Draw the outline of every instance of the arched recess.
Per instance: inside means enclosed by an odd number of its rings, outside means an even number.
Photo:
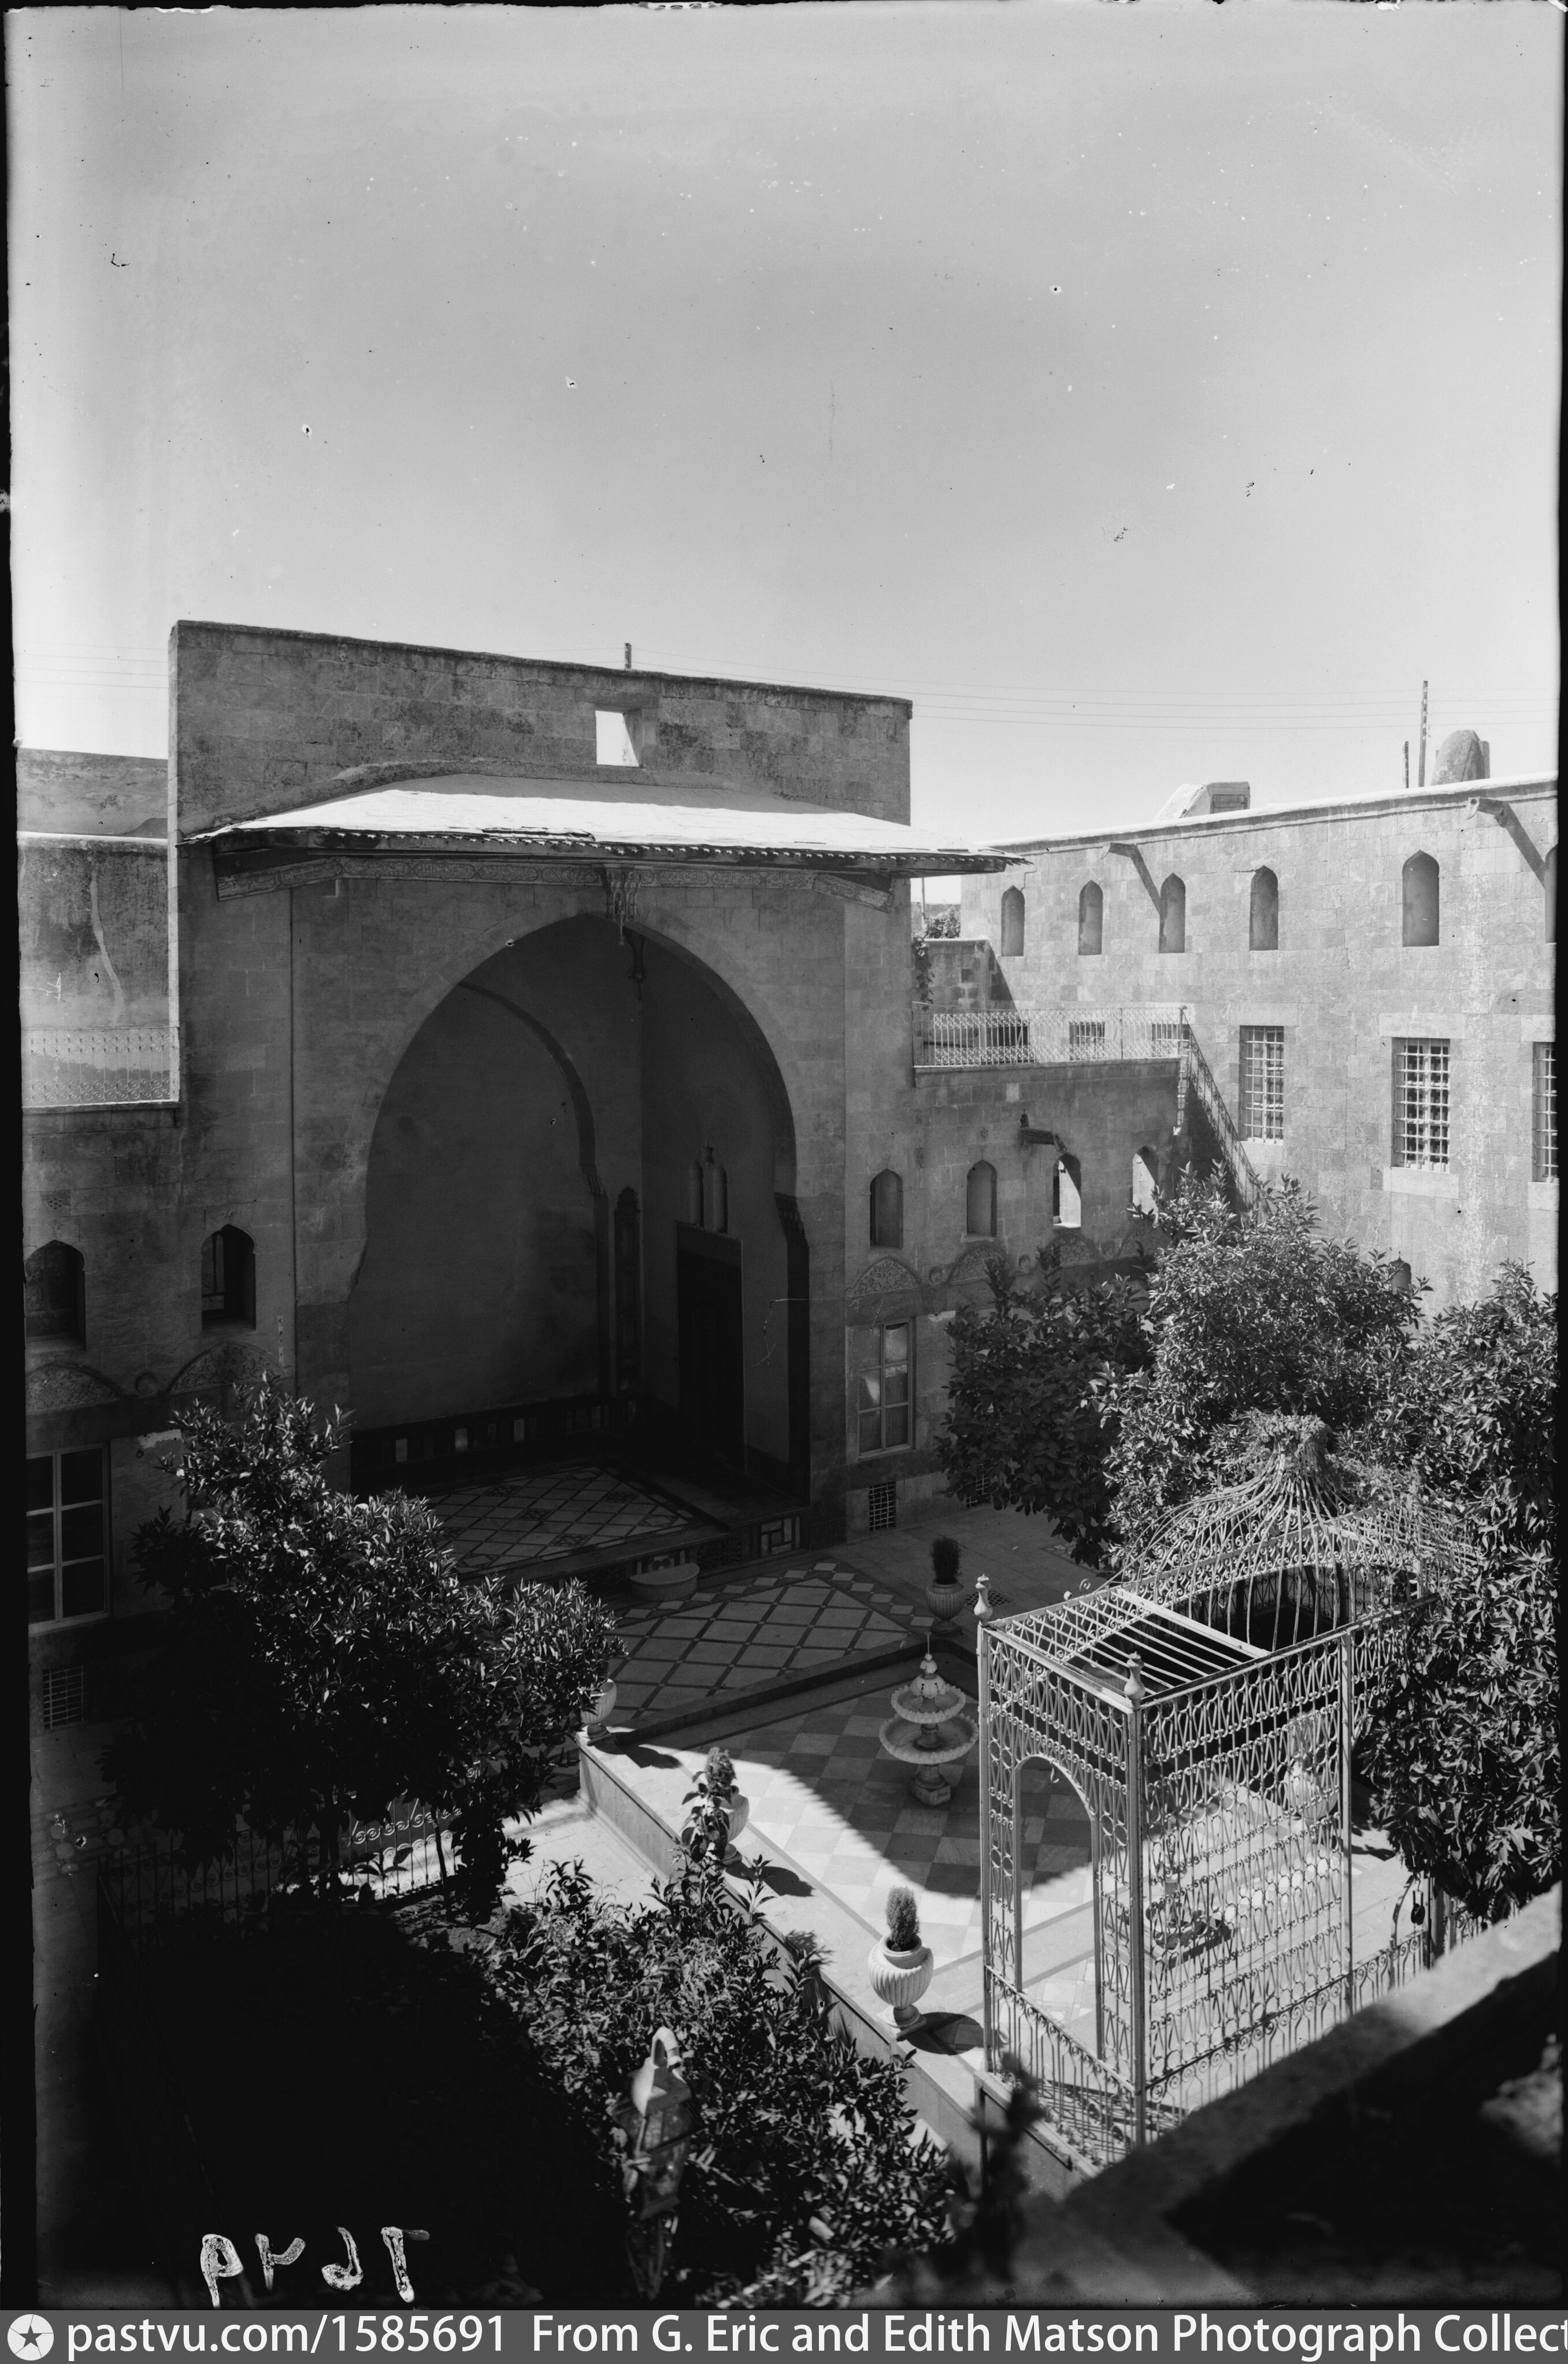
[[[1279,942],[1279,892],[1277,877],[1271,868],[1264,866],[1255,871],[1251,883],[1249,943],[1251,951],[1277,952]]]
[[[1170,874],[1161,888],[1159,948],[1160,953],[1180,953],[1185,951],[1185,891],[1184,880],[1177,874]]]
[[[1410,856],[1402,866],[1402,944],[1407,947],[1436,946],[1440,941],[1440,867],[1437,860],[1422,851]]]
[[[1000,953],[1003,957],[1020,957],[1025,951],[1025,900],[1022,891],[1016,886],[1009,886],[1004,892],[1001,902],[1001,931]]]
[[[1103,948],[1103,890],[1097,882],[1090,881],[1082,887],[1079,898],[1077,950],[1080,956],[1101,955]]]
[[[633,949],[598,915],[579,914],[517,937],[465,977],[426,1016],[385,1088],[366,1161],[365,1247],[349,1305],[350,1398],[361,1432],[516,1408],[635,1399],[640,1414],[681,1420],[677,1284],[681,1236],[728,1235],[741,1270],[745,1301],[745,1462],[809,1486],[809,1295],[806,1237],[795,1199],[795,1132],[786,1088],[762,1031],[701,961],[639,931]],[[694,1164],[701,1170],[703,1214],[691,1206]]]

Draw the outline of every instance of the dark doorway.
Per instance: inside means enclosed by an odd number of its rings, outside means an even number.
[[[681,1426],[687,1439],[737,1466],[744,1464],[743,1332],[740,1242],[683,1223],[676,1226],[677,1303]]]

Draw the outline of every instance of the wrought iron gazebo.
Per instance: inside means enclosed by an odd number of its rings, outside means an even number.
[[[1422,1595],[1466,1570],[1473,1556],[1462,1520],[1447,1506],[1333,1458],[1319,1423],[1273,1421],[1260,1433],[1269,1466],[1182,1508],[1143,1542],[1112,1583],[985,1628],[980,1645],[984,2029],[988,2068],[1013,2053],[1037,2080],[1058,2135],[1088,2164],[1106,2164],[1424,1967],[1444,1938],[1430,1910],[1416,1932],[1356,1961],[1352,1930],[1351,1752],[1373,1686],[1393,1656],[1401,1622]],[[1041,1761],[1074,1789],[1088,1813],[1095,2012],[1070,2026],[1030,1994],[1025,1970],[1020,1782],[1030,1761]]]

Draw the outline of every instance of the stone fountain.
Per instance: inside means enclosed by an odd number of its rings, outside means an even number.
[[[917,1802],[929,1807],[944,1807],[953,1797],[954,1784],[946,1768],[958,1766],[975,1745],[978,1729],[973,1718],[962,1712],[966,1695],[941,1678],[929,1647],[916,1680],[893,1691],[894,1716],[882,1724],[879,1734],[880,1745],[893,1758],[917,1767],[910,1790]]]

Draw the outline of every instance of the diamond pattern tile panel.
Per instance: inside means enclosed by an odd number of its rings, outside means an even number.
[[[641,1489],[620,1474],[595,1466],[575,1465],[561,1471],[519,1471],[500,1478],[457,1487],[431,1498],[464,1574],[477,1576],[496,1566],[550,1559],[648,1538],[655,1550],[658,1537],[694,1523],[689,1513]]]
[[[858,1655],[907,1645],[925,1630],[915,1606],[829,1560],[763,1577],[736,1591],[701,1591],[676,1609],[652,1607],[622,1612],[617,1621],[627,1656],[616,1670],[617,1699],[612,1723],[632,1723],[686,1708],[695,1696],[758,1688],[797,1674],[851,1665]]]

